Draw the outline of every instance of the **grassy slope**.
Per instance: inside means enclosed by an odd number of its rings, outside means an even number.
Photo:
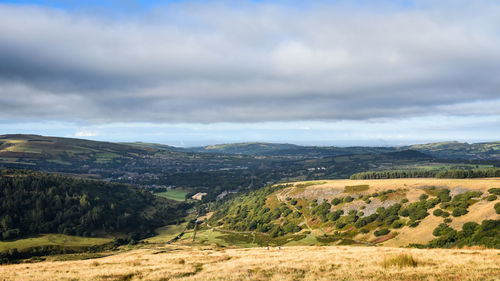
[[[158,234],[158,235],[143,240],[144,242],[151,243],[164,243],[168,242],[174,238],[178,235],[185,229],[186,225],[186,223],[181,223],[183,224],[175,225],[169,225],[162,227],[159,228],[155,230]]]
[[[43,234],[21,239],[10,241],[0,241],[0,251],[3,251],[15,248],[21,250],[26,248],[42,246],[53,245],[66,246],[70,247],[87,246],[91,246],[104,244],[109,242],[113,239],[109,238],[92,238],[86,237],[72,236],[61,234]]]
[[[376,180],[338,180],[328,181],[324,184],[307,187],[304,191],[292,197],[296,197],[317,198],[330,191],[335,190],[344,190],[345,186],[354,185],[369,185],[370,189],[366,192],[379,192],[384,190],[402,188],[408,189],[407,196],[410,202],[417,201],[419,196],[425,193],[423,188],[432,186],[449,188],[452,192],[460,192],[466,190],[478,190],[485,193],[489,188],[496,187],[500,187],[500,178],[471,179],[448,179],[420,178],[418,179],[398,179]],[[406,226],[397,230],[400,235],[381,244],[391,246],[405,246],[411,243],[425,243],[435,238],[432,234],[433,229],[443,222],[443,218],[432,215],[432,211],[438,207],[429,210],[430,215],[423,219],[419,226],[412,228]],[[479,223],[483,220],[488,219],[500,219],[500,215],[496,214],[494,210],[494,204],[500,200],[488,201],[482,200],[468,208],[470,213],[460,217],[450,217],[454,220],[451,225],[455,229],[459,230],[465,222],[474,221]],[[358,238],[369,240],[375,239],[373,235],[365,236],[359,234]],[[329,200],[334,197],[323,196]],[[294,192],[292,188],[289,192]]]
[[[40,136],[36,135],[0,135],[0,162],[13,163],[20,161],[31,163],[33,161],[47,160],[53,163],[64,165],[68,165],[72,162],[81,162],[92,161],[96,163],[106,163],[124,157],[133,157],[140,154],[147,154],[157,151],[152,148],[135,146],[106,142],[102,142],[79,139]]]
[[[500,250],[450,250],[436,249],[428,250],[373,247],[285,247],[278,251],[275,247],[267,251],[263,248],[245,249],[224,249],[209,247],[187,247],[175,245],[164,247],[144,248],[97,259],[59,262],[48,261],[30,264],[21,264],[5,265],[0,267],[0,274],[3,280],[158,280],[392,280],[499,280],[500,272]],[[402,254],[408,254],[416,260],[416,267],[410,267],[384,266],[384,260],[396,257]]]
[[[336,241],[320,240],[324,234],[333,234],[337,229],[328,223],[322,223],[317,220],[313,220],[309,210],[309,203],[316,198],[320,203],[323,199],[330,201],[336,197],[359,194],[367,194],[392,189],[403,189],[403,193],[389,196],[388,200],[384,202],[373,200],[369,205],[360,200],[356,200],[350,203],[343,203],[338,206],[333,206],[331,210],[341,208],[346,212],[351,209],[367,212],[370,208],[373,213],[380,205],[386,207],[399,202],[405,197],[412,202],[418,201],[420,195],[426,193],[424,188],[433,186],[450,188],[451,194],[474,190],[478,190],[484,193],[481,200],[468,208],[469,213],[459,217],[449,217],[454,221],[449,225],[459,231],[465,222],[474,221],[480,223],[486,219],[500,219],[500,215],[495,213],[494,206],[500,199],[493,201],[484,200],[488,189],[494,187],[500,187],[500,178],[472,179],[451,179],[419,178],[415,179],[360,180],[330,180],[311,182],[296,182],[294,186],[277,191],[267,197],[266,206],[271,209],[278,208],[281,202],[287,202],[286,198],[295,198],[298,202],[297,206],[302,205],[303,207],[301,211],[307,220],[308,224],[302,223],[305,219],[296,220],[302,224],[303,230],[294,236],[300,235],[312,227],[312,232],[299,241],[282,241],[284,245],[313,245],[322,244],[331,245],[340,242]],[[443,217],[435,217],[432,213],[436,207],[427,211],[431,214],[423,219],[417,227],[412,228],[405,226],[399,229],[391,229],[393,233],[400,233],[395,237],[379,244],[400,247],[413,243],[426,243],[435,238],[432,233],[435,227],[444,221]],[[367,234],[357,234],[354,238],[358,241],[372,242],[376,239],[372,231]],[[218,234],[223,241],[222,245],[238,244],[238,237],[222,237],[222,234]],[[365,186],[369,186],[368,190],[357,192],[346,192],[346,186]],[[365,206],[365,210],[360,210],[360,206]],[[270,244],[274,244],[274,240],[269,240]],[[239,236],[235,232],[232,236]],[[290,208],[295,208],[287,203]]]

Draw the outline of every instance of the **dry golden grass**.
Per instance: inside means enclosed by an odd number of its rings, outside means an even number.
[[[302,199],[317,199],[321,202],[324,198],[329,201],[335,197],[345,196],[345,188],[351,186],[360,186],[369,185],[368,190],[361,191],[361,193],[370,193],[377,192],[389,189],[400,189],[404,190],[405,196],[411,202],[418,201],[420,195],[425,193],[424,188],[433,186],[449,188],[453,194],[453,191],[459,193],[468,190],[478,190],[484,193],[489,189],[495,187],[500,187],[500,178],[458,179],[414,178],[398,179],[362,180],[327,180],[323,181],[318,184],[311,185],[306,182],[302,182],[294,183],[294,186],[285,189],[278,192],[276,195],[283,200],[288,197]],[[391,247],[397,247],[406,246],[412,243],[418,243],[425,244],[436,237],[432,235],[433,229],[443,222],[443,218],[432,215],[433,209],[427,211],[431,214],[422,220],[418,226],[413,228],[406,226],[400,229],[395,230],[399,235],[380,244]],[[463,216],[450,218],[454,221],[449,225],[459,231],[465,222],[474,221],[479,223],[483,220],[488,219],[500,219],[500,215],[496,214],[493,207],[499,200],[491,201],[481,200],[468,209],[469,213]],[[361,241],[373,241],[376,237],[371,234],[359,234],[355,238]],[[363,202],[357,201],[351,204],[365,205]],[[297,185],[306,187],[296,187]],[[275,195],[269,198],[275,198]]]
[[[285,247],[280,250],[273,248],[266,250],[262,248],[241,249],[194,248],[174,246],[164,248],[148,249],[140,249],[94,260],[88,260],[61,262],[46,262],[0,266],[0,279],[7,280],[392,280],[500,280],[500,250],[456,250],[434,249],[427,250],[374,247],[320,247],[316,246],[304,247]],[[383,261],[397,260],[401,255],[411,257],[415,266],[388,266]]]
[[[446,187],[451,189],[460,187],[475,190],[485,191],[490,188],[495,187],[500,187],[500,178],[489,178],[467,179],[450,179],[428,178],[403,178],[401,179],[389,179],[367,180],[352,180],[348,179],[334,180],[324,180],[322,184],[308,186],[307,189],[339,189],[344,190],[346,186],[369,185],[369,191],[372,192],[390,189],[405,188],[419,188],[427,186]],[[293,184],[297,185],[303,185],[307,183],[308,182],[299,182]]]

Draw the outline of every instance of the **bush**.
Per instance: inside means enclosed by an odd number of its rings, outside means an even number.
[[[339,210],[332,212],[327,215],[328,220],[331,221],[336,221],[344,214],[343,210]]]
[[[396,221],[394,221],[391,226],[391,227],[396,229],[399,228],[403,227],[404,225],[404,223],[398,220]]]
[[[435,236],[439,236],[446,235],[455,231],[456,232],[455,230],[450,227],[445,223],[441,223],[434,229],[432,234]]]
[[[409,215],[409,213],[408,209],[402,209],[397,213],[401,216],[404,217],[408,217]]]
[[[332,198],[331,204],[334,205],[338,205],[343,202],[342,201],[340,198],[334,198],[333,200]]]
[[[492,194],[499,195],[500,197],[500,188],[492,188],[487,191]]]
[[[450,191],[449,189],[440,189],[437,194],[437,198],[441,201],[439,202],[447,202],[451,201],[451,196],[449,195]]]
[[[446,218],[444,221],[444,223],[451,223],[452,221],[452,219],[450,218]]]
[[[500,203],[496,203],[494,206],[494,208],[497,214],[500,214]]]
[[[384,258],[384,260],[382,264],[385,268],[392,266],[397,266],[401,268],[404,267],[415,267],[419,266],[417,261],[412,255],[408,254],[400,254],[392,257],[388,257]]]
[[[439,216],[444,218],[449,217],[450,213],[449,215],[449,212],[444,211],[441,209],[436,209],[435,211],[434,209],[433,215],[435,216]]]
[[[426,194],[422,194],[419,196],[419,200],[423,201],[427,199],[429,196]]]
[[[493,194],[486,197],[487,202],[488,201],[493,201],[497,199],[497,196]]]
[[[459,208],[455,208],[452,213],[452,216],[457,217],[464,215],[468,213],[467,209],[466,209],[462,207],[457,207]]]
[[[412,220],[408,221],[407,225],[410,227],[414,228],[418,226],[420,223],[420,221],[419,221]]]
[[[401,200],[401,203],[404,204],[409,202],[410,201],[406,198],[405,198]]]
[[[370,230],[365,228],[364,228],[359,231],[364,234],[371,232],[370,231]]]
[[[390,230],[386,228],[381,228],[383,229],[376,230],[374,233],[374,235],[378,237],[379,236],[381,236],[386,235],[390,233]]]
[[[343,199],[345,200],[343,201],[348,203],[354,201],[354,198],[350,196],[347,196]]]
[[[436,216],[441,216],[443,212],[441,209],[436,209],[435,211],[434,209],[433,215]]]

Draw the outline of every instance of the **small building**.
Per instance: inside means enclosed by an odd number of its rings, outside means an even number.
[[[191,197],[192,199],[199,200],[201,201],[203,196],[205,196],[208,194],[206,193],[202,192],[204,193],[197,193]]]

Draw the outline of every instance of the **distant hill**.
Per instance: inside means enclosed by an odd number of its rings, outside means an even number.
[[[406,148],[420,151],[438,158],[449,159],[472,159],[476,160],[483,159],[489,159],[500,160],[500,142],[496,142],[474,143],[472,144],[456,142],[436,142],[438,143],[433,143],[407,146]]]
[[[181,151],[227,154],[236,154],[258,156],[290,157],[295,158],[317,158],[344,155],[357,154],[375,154],[408,150],[418,151],[440,159],[490,160],[500,160],[500,142],[477,143],[473,144],[455,142],[443,142],[396,147],[379,147],[359,146],[347,147],[325,146],[302,146],[290,144],[260,143],[259,142],[249,143],[223,144],[199,147],[185,148],[176,150]]]
[[[94,141],[81,139],[54,137],[50,137],[35,135],[25,135],[17,134],[15,135],[4,135],[0,136],[0,162],[15,164],[20,164],[33,165],[38,162],[44,162],[48,165],[52,164],[55,165],[70,166],[76,164],[80,165],[85,164],[104,164],[123,161],[125,159],[130,159],[142,155],[146,155],[154,153],[156,149],[145,147],[127,145],[115,143]]]
[[[250,142],[246,143],[241,143],[221,144],[213,145],[198,147],[185,148],[186,151],[196,152],[215,153],[235,154],[258,155],[266,155],[273,152],[278,151],[292,149],[299,149],[301,146],[290,144],[268,143],[258,142]]]
[[[184,151],[213,153],[234,154],[238,154],[258,156],[292,157],[295,158],[313,158],[335,156],[353,154],[372,154],[396,151],[396,148],[386,147],[346,147],[324,146],[302,146],[290,144],[264,143],[260,142],[255,142],[251,143],[246,143],[224,144],[187,148]]]

